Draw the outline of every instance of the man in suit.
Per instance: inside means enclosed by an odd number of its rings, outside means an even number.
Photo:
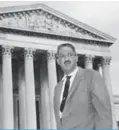
[[[98,72],[94,70],[88,69],[84,69],[80,67],[77,66],[77,64],[78,58],[76,53],[75,48],[72,44],[66,43],[67,44],[62,44],[58,46],[57,53],[57,62],[60,66],[64,73],[64,76],[60,82],[56,85],[54,95],[54,110],[56,119],[57,127],[58,128],[89,128],[93,129],[100,128],[112,128],[112,116],[111,105],[109,95],[106,87],[102,78]]]

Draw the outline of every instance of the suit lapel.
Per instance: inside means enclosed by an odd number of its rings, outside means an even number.
[[[67,102],[71,96],[75,91],[78,85],[82,79],[83,75],[83,71],[84,72],[82,68],[79,67],[79,69],[77,73],[71,86],[71,88],[68,95],[66,103],[67,103]]]

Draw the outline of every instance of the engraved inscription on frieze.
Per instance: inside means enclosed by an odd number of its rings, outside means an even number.
[[[90,33],[85,30],[84,30],[73,24],[60,18],[42,10],[35,10],[33,11],[28,11],[13,13],[5,14],[1,14],[0,17],[0,26],[14,27],[24,29],[28,29],[36,31],[45,31],[55,33],[65,34],[68,35],[80,37],[94,38],[94,37],[98,39],[104,39],[100,37]]]

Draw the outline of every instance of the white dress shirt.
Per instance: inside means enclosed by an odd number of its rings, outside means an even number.
[[[74,71],[69,74],[68,76],[71,76],[70,81],[69,91],[70,91],[72,83],[73,83],[75,77],[78,70],[78,67],[76,67]],[[60,99],[60,104],[61,104],[64,90],[66,79],[67,75],[64,75],[63,79],[62,77],[63,83]],[[59,109],[60,118],[62,118],[62,113]]]

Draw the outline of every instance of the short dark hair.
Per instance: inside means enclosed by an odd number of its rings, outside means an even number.
[[[59,50],[63,47],[70,47],[74,52],[75,54],[76,52],[75,48],[72,44],[68,43],[62,43],[64,44],[60,44],[57,48],[57,56],[59,52]]]

